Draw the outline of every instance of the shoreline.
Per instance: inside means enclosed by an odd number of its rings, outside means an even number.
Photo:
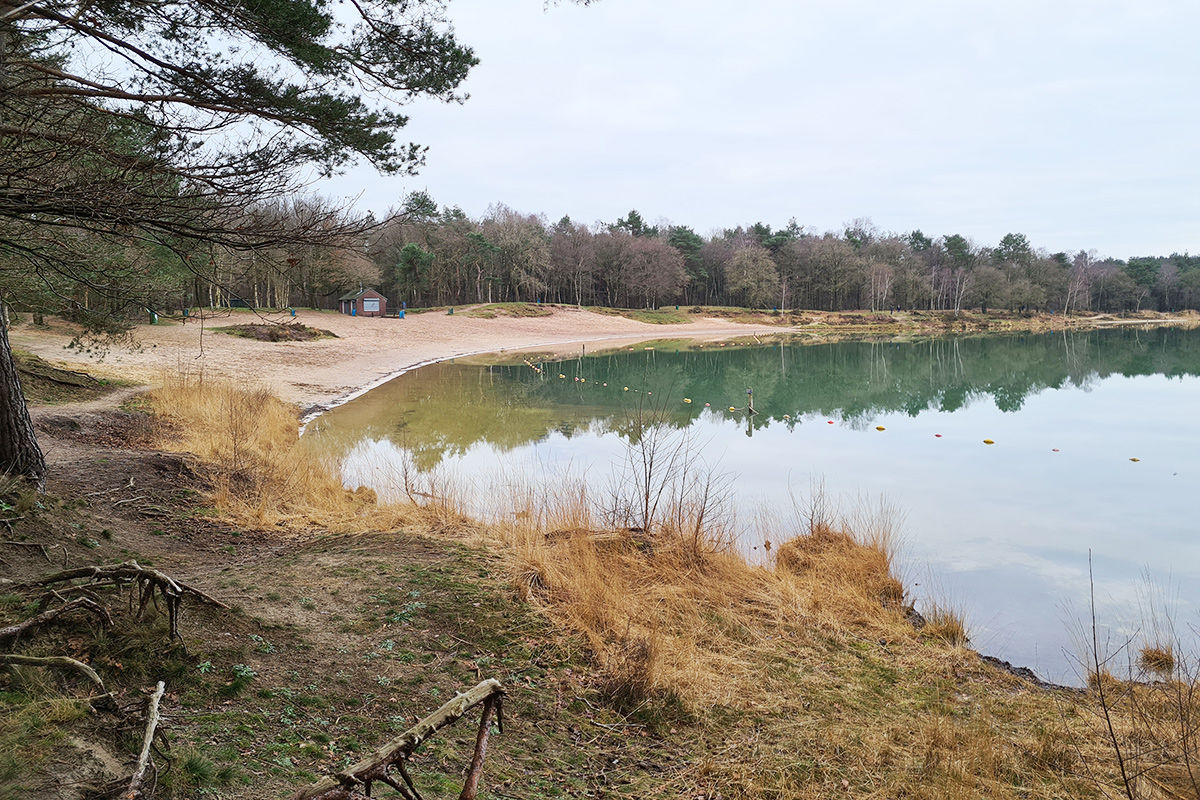
[[[409,314],[405,319],[349,317],[332,311],[297,310],[295,318],[286,313],[223,312],[215,316],[137,325],[133,330],[134,345],[102,347],[72,346],[78,327],[53,318],[44,328],[21,323],[8,331],[12,346],[69,369],[82,369],[97,376],[156,385],[165,373],[200,371],[202,375],[261,384],[301,410],[302,424],[411,370],[446,360],[503,352],[561,348],[595,342],[631,343],[657,339],[724,340],[741,336],[786,334],[810,337],[813,342],[859,338],[1072,331],[1132,326],[1196,325],[1200,319],[1194,312],[1119,318],[1109,315],[1065,318],[1045,315],[1018,318],[1006,313],[991,314],[935,312],[793,312],[792,324],[782,324],[779,316],[742,310],[703,309],[693,321],[681,324],[656,324],[570,306],[541,306],[551,313],[538,316],[472,316],[469,307],[454,315],[433,311]],[[330,332],[334,337],[302,342],[265,342],[221,333],[221,328],[257,320],[269,323],[298,323]]]
[[[633,343],[661,339],[661,336],[632,337],[624,334],[609,336],[582,339],[574,338],[560,341],[510,347],[492,348],[439,356],[409,365],[383,375],[366,384],[324,403],[318,403],[301,410],[299,431],[302,436],[307,425],[328,411],[341,406],[413,370],[460,358],[468,358],[496,353],[523,352],[596,342]],[[697,331],[680,338],[699,340],[706,337],[727,338],[744,334],[744,331]]]
[[[764,327],[708,318],[684,325],[656,325],[582,310],[555,308],[550,315],[528,318],[502,317],[491,319],[434,313],[411,314],[405,319],[351,317],[334,313],[298,309],[297,315],[233,313],[221,316],[219,325],[211,319],[181,324],[173,321],[137,325],[133,332],[135,346],[72,347],[78,328],[55,319],[40,329],[24,323],[9,330],[12,348],[27,351],[57,366],[86,371],[98,377],[155,384],[168,372],[200,372],[206,376],[263,384],[283,400],[296,405],[309,420],[318,406],[330,409],[410,370],[442,361],[497,352],[557,348],[599,341],[632,342],[669,337],[718,340],[762,331]],[[266,342],[220,333],[221,328],[259,319],[274,322],[297,322],[334,333],[334,337],[302,342]]]

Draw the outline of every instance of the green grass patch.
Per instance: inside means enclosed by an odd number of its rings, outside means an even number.
[[[477,307],[463,313],[464,316],[489,319],[500,317],[526,318],[550,316],[553,312],[551,307],[540,304],[528,303],[495,303]]]
[[[24,351],[14,350],[13,354],[21,381],[22,392],[28,402],[48,405],[81,402],[98,398],[112,391],[117,384],[111,381],[102,381],[85,373],[56,367],[37,356]]]
[[[216,328],[217,331],[234,336],[268,342],[300,342],[339,337],[328,330],[311,327],[298,322],[286,323],[241,324]]]
[[[612,316],[618,316],[640,322],[651,324],[686,324],[693,321],[687,314],[685,310],[680,310],[673,307],[664,307],[657,309],[623,309],[600,307],[594,307],[587,309],[595,313]]]

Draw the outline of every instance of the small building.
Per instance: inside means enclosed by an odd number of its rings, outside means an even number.
[[[385,316],[387,309],[387,301],[384,296],[370,288],[350,292],[339,298],[339,309],[342,314],[364,316]]]

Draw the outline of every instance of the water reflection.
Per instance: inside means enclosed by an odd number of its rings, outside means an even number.
[[[309,431],[354,466],[370,450],[373,459],[410,459],[415,471],[450,465],[463,476],[487,476],[514,466],[588,465],[602,479],[633,434],[628,422],[632,408],[664,408],[670,425],[695,431],[708,458],[735,473],[740,504],[778,505],[819,478],[834,494],[885,493],[908,514],[910,581],[927,588],[926,563],[970,613],[978,646],[1060,678],[1070,676],[1061,604],[1087,605],[1089,548],[1095,555],[1100,615],[1112,626],[1137,609],[1134,587],[1145,569],[1176,586],[1181,621],[1196,622],[1200,555],[1195,522],[1196,452],[1200,431],[1195,415],[1200,392],[1200,331],[1126,329],[1073,333],[822,344],[781,341],[754,347],[693,346],[682,342],[659,342],[600,356],[497,364],[441,364],[404,376],[319,419]],[[746,414],[747,389],[752,389],[757,415]]]

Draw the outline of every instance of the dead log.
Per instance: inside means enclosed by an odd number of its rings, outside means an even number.
[[[295,794],[291,800],[348,800],[369,795],[372,782],[378,781],[393,787],[405,797],[420,798],[407,775],[403,765],[416,749],[438,730],[456,722],[475,706],[486,702],[484,719],[489,718],[491,706],[505,694],[498,680],[488,679],[464,693],[460,693],[431,714],[360,762]],[[407,787],[397,783],[388,774],[394,768],[401,773]],[[482,765],[482,754],[477,747],[476,756]],[[359,792],[359,787],[363,788],[367,794]]]
[[[139,591],[138,618],[142,616],[147,606],[155,597],[156,593],[162,596],[167,607],[170,635],[172,640],[183,640],[178,630],[179,615],[184,594],[189,594],[220,608],[227,609],[227,605],[200,590],[176,580],[164,573],[154,569],[140,566],[135,560],[116,565],[83,567],[60,572],[38,581],[34,585],[41,586],[85,580],[82,584],[74,583],[63,591],[76,591],[107,586],[119,587],[127,584],[136,586]]]
[[[100,616],[106,625],[111,626],[112,620],[107,610],[91,599],[86,597],[79,597],[60,606],[40,613],[23,621],[0,629],[0,642],[15,638],[30,629],[46,623],[63,614],[78,608],[84,608]]]
[[[106,691],[103,682],[99,675],[88,665],[75,659],[65,656],[34,657],[15,654],[0,654],[0,665],[21,665],[54,668],[64,668],[73,670],[82,674],[98,686],[102,693]]]
[[[164,681],[159,681],[151,697],[148,709],[148,718],[143,741],[143,745],[128,788],[123,796],[123,800],[136,800],[143,795],[143,784],[145,780],[147,770],[151,762],[151,748],[159,722],[159,705],[165,689]]]
[[[600,549],[615,548],[619,550],[630,548],[645,552],[652,550],[652,544],[645,536],[642,528],[630,528],[623,530],[596,530],[581,528],[552,530],[545,534],[546,542],[553,544],[561,544],[569,542],[587,542]]]

